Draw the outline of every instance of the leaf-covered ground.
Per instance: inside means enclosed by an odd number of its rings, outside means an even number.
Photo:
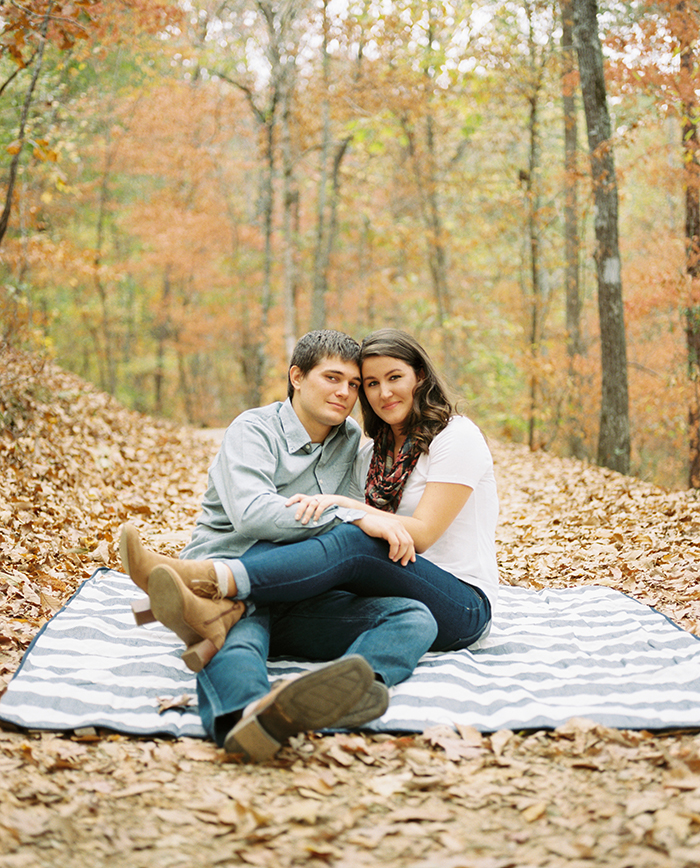
[[[693,733],[658,734],[614,730],[575,719],[555,732],[480,734],[472,730],[435,729],[409,737],[347,735],[299,737],[269,765],[240,765],[209,743],[197,740],[134,739],[107,732],[68,734],[0,732],[0,868],[91,866],[167,868],[178,866],[393,866],[404,868],[528,868],[532,866],[656,868],[700,866],[700,739]],[[188,431],[132,413],[78,379],[36,359],[0,352],[0,690],[9,681],[33,635],[77,586],[100,565],[120,567],[114,542],[125,518],[139,522],[145,537],[164,551],[177,552],[193,524],[217,434]],[[499,552],[503,582],[537,587],[595,583],[613,586],[655,607],[692,632],[700,632],[700,517],[694,492],[669,492],[598,468],[493,442],[502,504]]]

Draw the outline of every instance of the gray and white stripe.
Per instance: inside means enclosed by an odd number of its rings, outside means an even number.
[[[610,588],[597,586],[539,591],[502,586],[496,619],[488,638],[469,651],[425,655],[411,678],[391,690],[391,705],[384,716],[367,727],[373,731],[416,732],[435,725],[468,725],[484,732],[557,727],[573,717],[584,717],[617,728],[652,729],[700,726],[700,641],[654,610]],[[159,625],[135,626],[128,603],[139,594],[127,576],[111,570],[98,570],[38,634],[0,702],[0,719],[24,728],[58,730],[100,727],[131,734],[205,737],[195,705],[158,714],[159,698],[188,695],[196,699],[196,678],[180,660],[182,645],[175,635]],[[312,667],[311,663],[276,659],[268,664],[271,680]]]

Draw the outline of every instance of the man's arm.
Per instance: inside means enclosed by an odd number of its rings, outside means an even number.
[[[251,539],[281,543],[295,541],[318,535],[336,524],[338,520],[335,509],[331,510],[312,526],[301,526],[294,518],[294,509],[286,505],[290,495],[299,491],[310,494],[321,494],[318,469],[306,453],[295,456],[286,452],[277,437],[258,419],[247,419],[233,424],[227,431],[220,451],[210,472],[210,476],[227,517],[237,532]],[[346,454],[339,456],[337,465],[324,469],[323,476],[329,483],[349,478],[353,453],[353,442],[347,444]]]

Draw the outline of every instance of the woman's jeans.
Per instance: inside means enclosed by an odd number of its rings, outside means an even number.
[[[476,642],[490,626],[491,605],[481,590],[462,581],[419,555],[414,562],[402,567],[388,558],[388,544],[383,540],[370,537],[354,525],[342,524],[326,533],[298,543],[275,546],[255,547],[236,560],[227,560],[238,586],[239,595],[259,605],[301,601],[335,589],[347,591],[362,597],[402,597],[422,602],[435,617],[439,633],[429,650],[446,651],[464,648]]]
[[[331,591],[312,599],[257,608],[253,614],[243,618],[230,630],[222,648],[198,675],[197,684],[200,716],[207,732],[218,745],[223,745],[227,733],[238,720],[241,712],[249,703],[265,695],[270,689],[267,670],[267,656],[326,661],[355,653],[363,656],[384,683],[391,686],[409,677],[423,654],[429,649],[437,633],[436,621],[424,605],[414,600],[389,597],[359,597],[343,591]],[[269,545],[261,543],[254,548],[266,549]]]

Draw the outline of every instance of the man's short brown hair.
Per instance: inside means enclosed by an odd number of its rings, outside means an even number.
[[[289,367],[295,366],[299,368],[304,376],[322,361],[327,358],[339,358],[343,361],[357,364],[359,370],[360,348],[359,343],[345,333],[333,330],[314,330],[300,338],[293,351]],[[294,390],[288,373],[288,396],[291,401],[294,394]]]

